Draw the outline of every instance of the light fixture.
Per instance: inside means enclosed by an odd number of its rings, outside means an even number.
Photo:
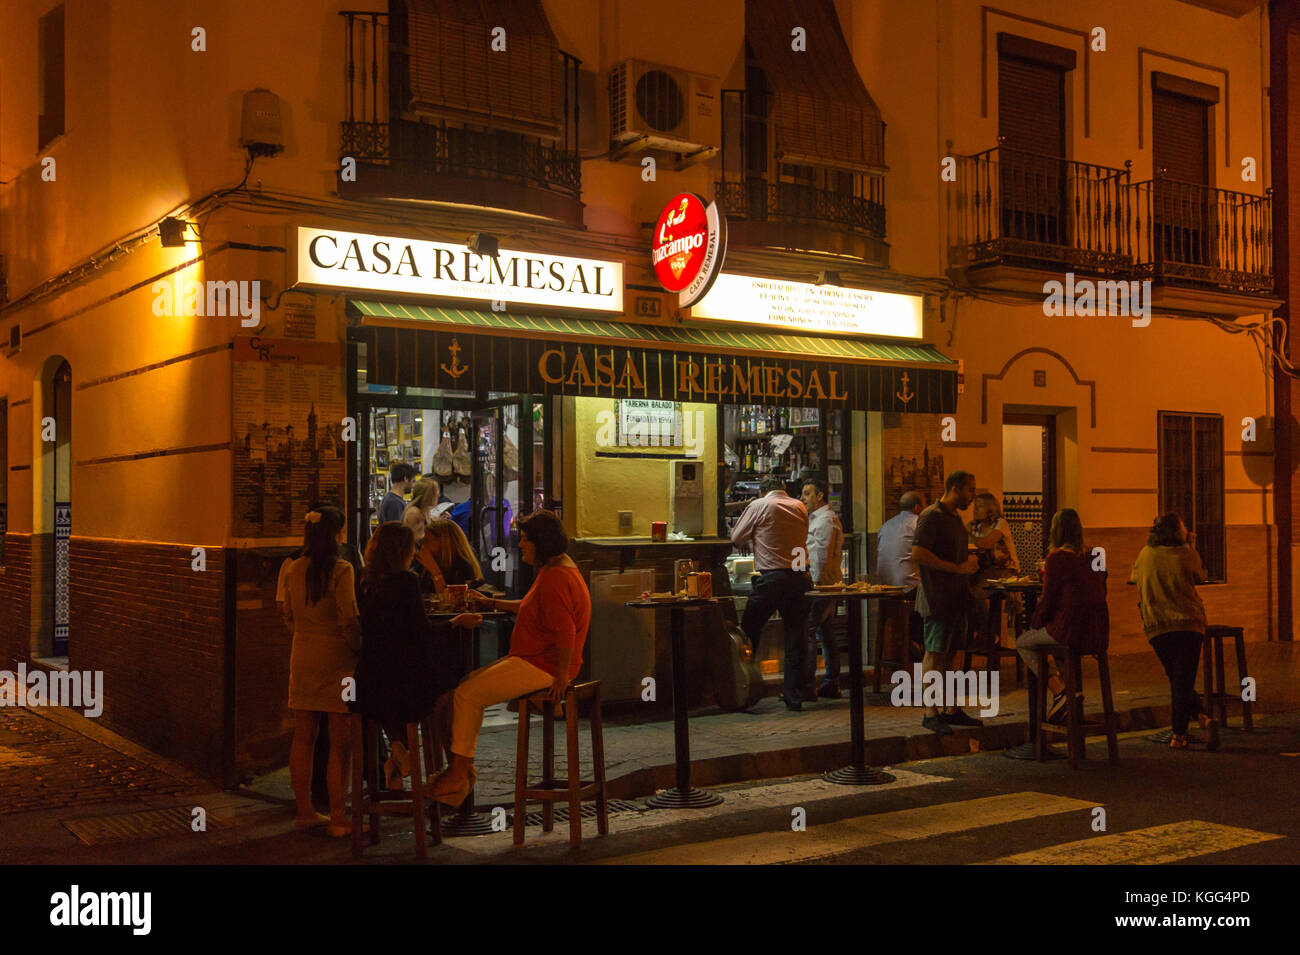
[[[162,246],[166,248],[173,248],[182,247],[189,241],[197,241],[199,237],[196,224],[176,217],[166,217],[159,223],[159,232]],[[192,230],[193,235],[190,239],[185,236],[187,228]]]
[[[843,282],[839,272],[827,270],[818,273],[814,284],[818,286],[830,286],[843,287]]]
[[[465,244],[469,252],[495,259],[499,256],[499,242],[497,236],[487,233],[475,233],[468,237]]]

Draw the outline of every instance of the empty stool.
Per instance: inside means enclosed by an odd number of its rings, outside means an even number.
[[[1037,745],[1038,761],[1045,761],[1047,757],[1047,734],[1066,735],[1068,743],[1071,768],[1077,768],[1079,758],[1085,758],[1085,735],[1107,735],[1109,761],[1113,766],[1118,760],[1117,722],[1113,704],[1107,653],[1080,653],[1061,645],[1035,647],[1038,656]],[[1082,684],[1081,662],[1082,656],[1092,656],[1097,659],[1103,706],[1103,722],[1099,728],[1086,733],[1079,696]],[[1047,711],[1048,659],[1053,656],[1064,663],[1062,668],[1067,697],[1067,727],[1047,723],[1044,718]]]
[[[1206,638],[1203,644],[1204,693],[1206,709],[1213,715],[1217,705],[1218,723],[1226,728],[1227,704],[1231,702],[1241,706],[1244,730],[1253,731],[1251,703],[1241,697],[1241,684],[1247,677],[1246,653],[1243,627],[1211,625],[1207,627]],[[1223,644],[1225,638],[1234,639],[1237,674],[1237,692],[1232,694],[1226,693],[1226,680]],[[1210,652],[1213,644],[1213,656]]]
[[[442,761],[431,716],[420,723],[406,723],[406,745],[410,755],[412,787],[408,799],[405,793],[387,792],[381,786],[378,758],[379,722],[354,713],[351,718],[353,751],[352,814],[353,821],[352,850],[353,857],[360,857],[362,849],[362,818],[368,815],[370,828],[370,843],[374,845],[380,842],[380,815],[404,815],[413,818],[416,857],[422,860],[427,858],[425,818],[425,785],[441,767]],[[440,813],[435,799],[431,814],[434,845],[442,843]],[[363,791],[363,772],[366,784]],[[423,775],[421,764],[423,752]]]
[[[967,666],[971,669],[970,659],[977,656],[984,656],[986,663],[986,670],[991,673],[1000,670],[1002,658],[1010,656],[1015,659],[1017,684],[1023,681],[1023,662],[1015,647],[1007,647],[1002,644],[1002,624],[1005,617],[1005,594],[994,592],[989,595],[989,607],[987,623],[983,631],[973,634],[970,647],[967,651]]]
[[[524,839],[528,799],[543,802],[543,831],[550,832],[554,826],[554,802],[561,799],[568,802],[570,845],[580,846],[582,838],[581,800],[585,796],[596,796],[598,833],[608,834],[608,816],[599,689],[599,680],[568,686],[564,700],[566,731],[567,779],[554,778],[554,702],[545,698],[547,691],[541,691],[520,699],[514,816],[514,846],[523,845]],[[590,726],[594,781],[582,782],[578,742],[579,701],[591,700]],[[530,713],[536,711],[542,714],[542,778],[534,788],[528,785],[529,737]]]
[[[879,613],[878,634],[875,641],[873,668],[873,692],[879,694],[885,663],[911,671],[912,658],[910,624],[915,602],[911,599],[881,599],[879,603]],[[887,638],[891,646],[891,659],[885,656]]]

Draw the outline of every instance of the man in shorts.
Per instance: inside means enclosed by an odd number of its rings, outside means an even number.
[[[916,607],[924,621],[924,655],[921,672],[939,671],[942,677],[950,668],[953,654],[964,649],[972,600],[971,579],[979,568],[978,557],[968,555],[968,531],[959,513],[970,507],[975,497],[975,477],[969,472],[958,470],[947,475],[944,496],[920,514],[913,542],[913,559],[920,576]],[[952,734],[952,726],[981,726],[982,721],[967,715],[951,700],[945,699],[943,709],[926,705],[923,726],[939,734]]]

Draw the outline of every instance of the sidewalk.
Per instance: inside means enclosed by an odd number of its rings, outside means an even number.
[[[806,704],[804,713],[788,712],[778,697],[768,697],[747,713],[693,712],[689,723],[693,784],[703,786],[827,771],[847,764],[850,759],[848,694],[843,699]],[[1008,660],[1002,671],[1000,712],[982,727],[941,737],[921,727],[921,711],[891,706],[884,684],[880,695],[866,693],[865,730],[868,764],[885,767],[927,758],[1015,746],[1027,739],[1027,690],[1014,682],[1014,667]],[[606,715],[604,727],[607,778],[611,797],[630,800],[675,785],[673,722],[622,723]],[[1168,680],[1153,652],[1111,657],[1112,689],[1121,732],[1166,726],[1170,718]],[[1300,707],[1300,646],[1289,643],[1248,644],[1248,668],[1257,685],[1255,712],[1281,712]],[[480,736],[475,762],[479,774],[475,803],[480,807],[513,806],[516,724],[512,713],[504,725],[486,726]],[[246,791],[277,800],[293,801],[286,768],[256,779]],[[1089,714],[1101,710],[1095,666],[1084,663],[1085,709]],[[591,778],[589,733],[585,718],[579,735],[584,778]],[[533,777],[540,776],[540,733],[531,734]],[[563,775],[564,732],[560,726],[556,734],[556,773]],[[1236,678],[1229,646],[1227,669],[1229,684]],[[1229,708],[1230,723],[1240,725],[1236,708]]]

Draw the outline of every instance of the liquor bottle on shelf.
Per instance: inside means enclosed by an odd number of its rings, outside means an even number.
[[[733,415],[737,422],[737,432],[743,438],[748,436],[748,423],[743,408],[739,408],[734,411]]]
[[[743,464],[745,471],[750,472],[754,471],[754,466],[753,451],[752,447],[745,448]]]
[[[790,423],[789,420],[789,408],[782,408],[780,411],[780,430],[784,432],[789,430]]]
[[[767,427],[766,418],[761,409],[756,409],[757,425],[757,434],[764,435],[767,433]]]

